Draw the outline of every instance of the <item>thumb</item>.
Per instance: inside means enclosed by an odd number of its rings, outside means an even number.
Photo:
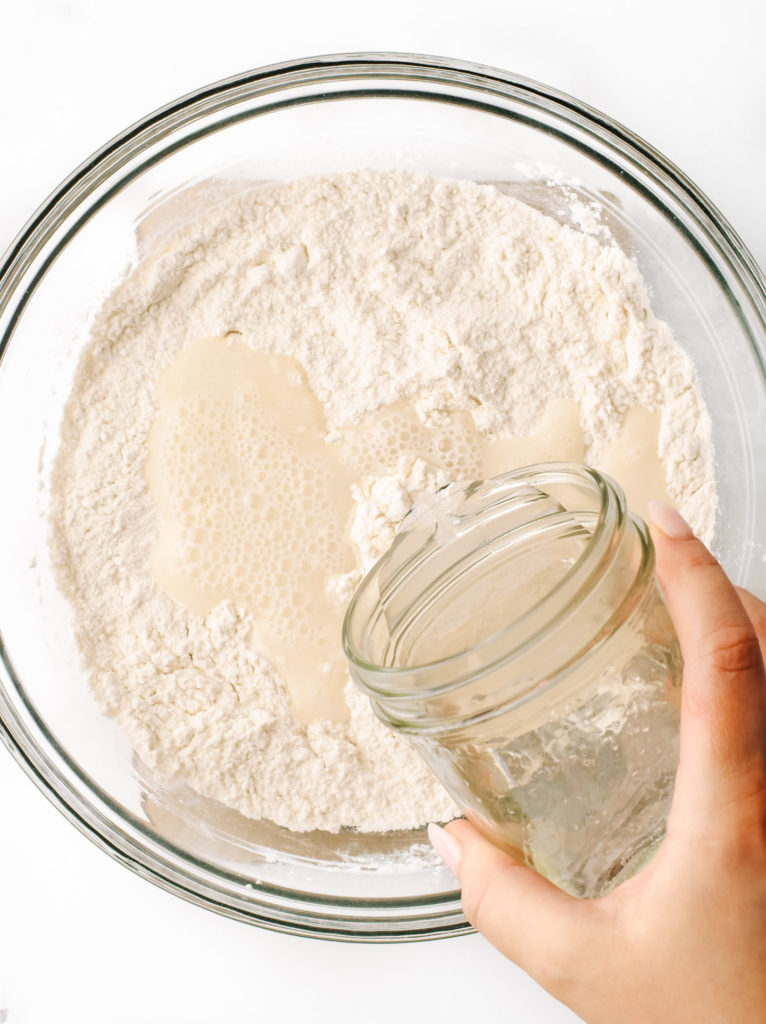
[[[491,843],[468,821],[460,819],[450,823],[445,830],[429,825],[429,838],[444,861],[459,878],[462,888],[463,911],[469,922],[502,953],[555,995],[562,998],[567,981],[583,973],[576,963],[577,953],[588,946],[587,924],[595,904],[588,901],[580,901],[561,890],[533,870],[524,866]]]
[[[715,559],[676,512],[668,506],[652,505],[653,535],[657,558],[657,573],[678,637],[684,659],[681,720],[681,753],[676,785],[677,801],[696,814],[758,792],[766,789],[766,678],[758,636],[742,600]]]

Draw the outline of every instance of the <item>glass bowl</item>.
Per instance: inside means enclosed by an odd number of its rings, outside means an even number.
[[[456,61],[394,54],[360,54],[325,57],[267,67],[202,89],[146,117],[91,157],[40,207],[4,258],[0,274],[0,461],[4,496],[0,506],[0,735],[20,764],[69,819],[111,856],[170,891],[229,916],[289,932],[342,939],[383,940],[445,936],[467,930],[453,878],[430,851],[423,831],[380,834],[299,834],[258,822],[151,777],[114,724],[99,713],[80,670],[69,610],[53,581],[47,542],[48,485],[62,411],[93,312],[137,258],[137,229],[148,212],[161,209],[167,223],[180,214],[172,198],[192,184],[213,178],[264,181],[364,167],[400,168],[497,183],[561,220],[567,218],[573,197],[597,207],[618,243],[636,258],[652,293],[653,304],[696,364],[713,422],[720,509],[714,548],[737,583],[763,593],[766,549],[766,288],[754,262],[728,224],[682,173],[632,133],[566,95],[509,74]]]

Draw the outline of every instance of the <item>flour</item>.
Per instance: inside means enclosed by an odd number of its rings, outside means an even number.
[[[452,481],[445,469],[436,467],[421,458],[404,456],[398,461],[396,473],[370,479],[364,487],[351,489],[356,506],[348,537],[359,553],[360,565],[349,573],[331,576],[327,585],[345,605],[349,603],[356,587],[364,575],[389,548],[404,518],[417,502],[427,495],[432,495]]]
[[[144,474],[158,375],[199,338],[229,335],[257,351],[292,356],[303,366],[311,389],[324,406],[329,440],[393,403],[408,399],[426,427],[447,423],[456,411],[468,411],[484,437],[532,434],[552,397],[576,400],[587,460],[597,466],[632,405],[661,412],[659,447],[670,496],[700,535],[711,540],[716,512],[710,425],[691,362],[652,313],[638,267],[617,247],[558,223],[491,186],[392,172],[362,172],[249,188],[208,188],[204,213],[157,242],[97,313],[64,417],[52,491],[52,550],[62,588],[71,600],[82,661],[101,708],[118,721],[146,765],[252,817],[268,819],[296,830],[358,828],[371,831],[413,827],[452,816],[453,803],[407,743],[384,728],[350,682],[345,688],[348,721],[297,723],[281,676],[258,648],[253,615],[225,598],[206,616],[189,613],[156,585],[149,568],[160,522]],[[364,572],[387,547],[410,505],[452,479],[439,460],[412,450],[354,489],[355,512],[350,534],[358,566],[328,579],[328,589],[345,603]]]

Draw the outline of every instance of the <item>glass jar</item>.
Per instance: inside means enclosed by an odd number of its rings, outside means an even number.
[[[410,739],[467,816],[488,837],[568,891],[583,898],[602,895],[632,873],[651,855],[664,834],[677,765],[681,661],[676,635],[654,577],[654,550],[645,522],[628,512],[622,489],[609,478],[587,467],[557,463],[522,468],[488,481],[448,487],[408,516],[393,544],[361,583],[347,611],[342,638],[354,679],[371,700],[375,712],[388,726]]]

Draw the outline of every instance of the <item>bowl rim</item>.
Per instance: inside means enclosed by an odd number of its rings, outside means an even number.
[[[513,116],[492,105],[492,98],[519,103],[573,127],[650,176],[658,191],[678,203],[743,288],[761,328],[766,329],[766,281],[753,256],[722,214],[678,167],[622,124],[566,93],[514,73],[452,58],[382,51],[322,55],[267,65],[203,86],[151,112],[108,141],[72,171],[29,218],[0,261],[0,319],[11,309],[0,340],[0,363],[24,308],[45,270],[87,219],[148,164],[143,164],[100,197],[96,206],[69,226],[19,295],[19,288],[37,256],[79,207],[143,149],[201,118],[241,102],[273,94],[271,103],[249,113],[250,118],[287,103],[278,97],[296,87],[349,82],[348,91],[312,95],[291,101],[305,103],[337,98],[373,96],[436,98],[428,89],[445,83],[465,90],[475,98],[457,101],[468,107]],[[0,739],[30,778],[70,822],[108,854],[143,877],[193,903],[243,921],[294,934],[354,941],[392,941],[442,937],[472,931],[460,909],[459,890],[427,897],[367,901],[333,897],[312,915],[312,896],[278,889],[283,900],[296,905],[278,908],[254,898],[261,888],[252,885],[253,900],[237,899],[215,887],[214,871],[205,880],[190,870],[195,858],[145,829],[143,846],[107,819],[97,803],[110,804],[109,795],[83,774],[51,735],[17,677],[0,628]],[[718,266],[684,225],[679,224],[728,295],[729,289]],[[3,688],[9,683],[26,703],[24,722]],[[60,770],[61,762],[97,800],[92,804]],[[156,853],[162,846],[188,867],[185,871]],[[766,346],[752,340],[766,377]],[[376,79],[388,83],[389,88],[377,91],[364,84]],[[60,763],[54,765],[35,732],[43,738]],[[645,198],[658,205],[651,190],[639,188]],[[418,83],[419,91],[407,91],[406,83]],[[604,159],[581,143],[590,157]],[[208,131],[184,138],[184,145]],[[117,814],[121,826],[127,822],[124,814]],[[353,911],[371,911],[363,918]]]
[[[328,54],[270,64],[224,78],[187,93],[143,116],[92,153],[49,194],[12,240],[0,263],[0,313],[5,305],[4,283],[30,244],[49,223],[64,200],[73,197],[82,200],[81,191],[96,180],[105,164],[111,173],[128,150],[135,152],[145,140],[157,140],[161,126],[176,128],[199,116],[202,107],[208,113],[218,97],[232,97],[225,105],[231,105],[237,94],[254,96],[312,82],[345,80],[358,81],[378,77],[393,81],[446,82],[492,95],[522,99],[531,107],[545,109],[615,149],[643,171],[651,170],[658,186],[674,196],[715,244],[721,255],[733,264],[766,324],[766,275],[730,222],[682,170],[648,142],[615,119],[567,93],[527,77],[479,63],[452,58],[395,51],[371,51]],[[0,337],[0,359],[7,339]],[[760,353],[766,371],[766,357]],[[655,199],[644,191],[644,198]]]

